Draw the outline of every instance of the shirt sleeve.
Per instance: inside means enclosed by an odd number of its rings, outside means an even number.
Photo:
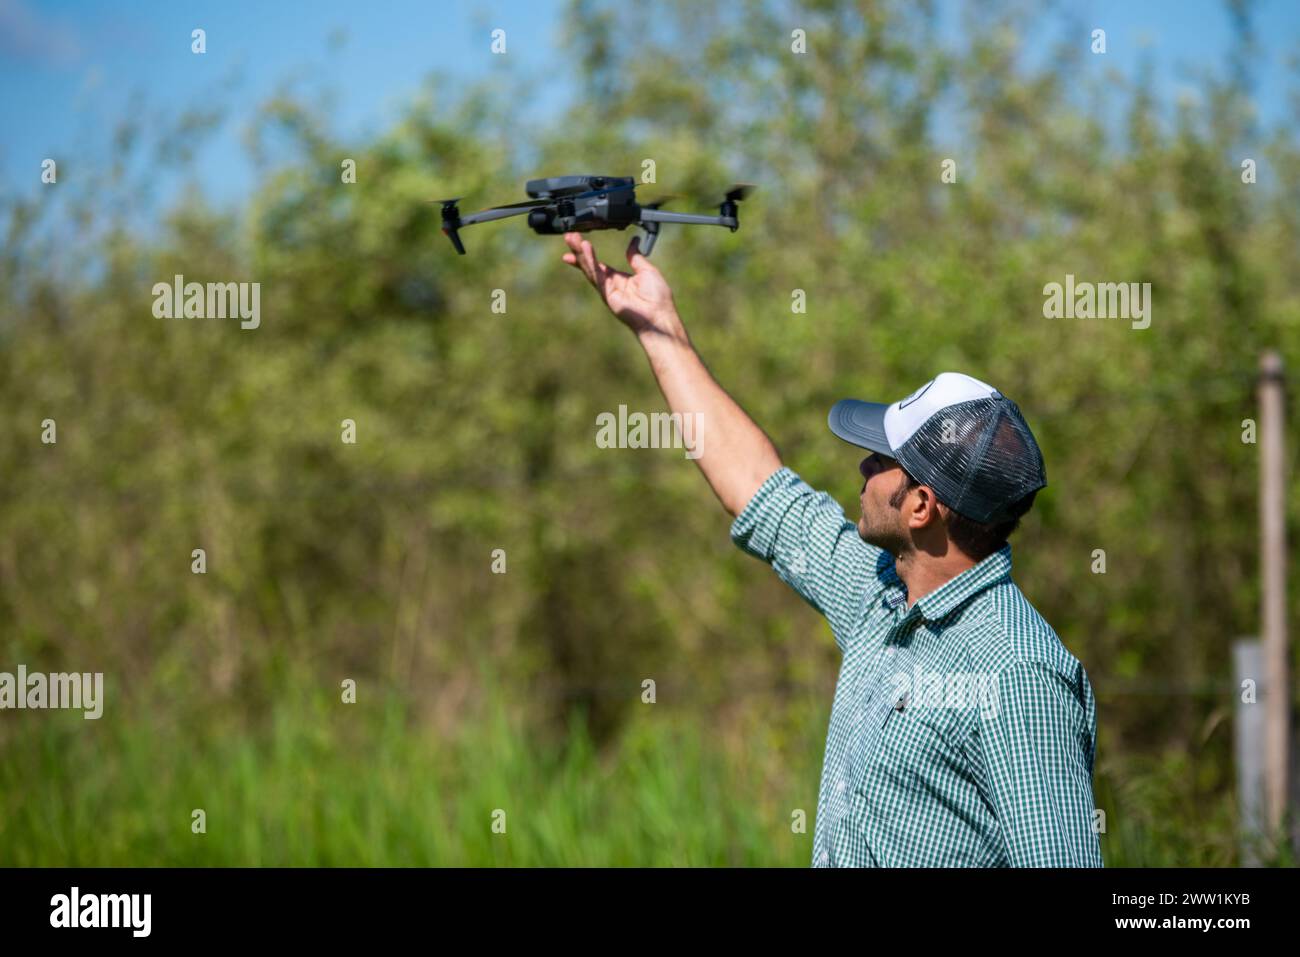
[[[1018,661],[998,675],[998,699],[981,716],[978,728],[985,792],[1000,824],[1010,865],[1028,867],[1102,867],[1099,837],[1093,825],[1094,808],[1092,778],[1096,725],[1091,689],[1081,668],[1076,682],[1043,661]]]
[[[771,565],[779,577],[828,620],[838,646],[843,651],[861,616],[864,600],[882,587],[876,568],[883,550],[861,541],[855,524],[847,520],[841,506],[828,493],[815,491],[790,469],[783,466],[766,480],[732,524],[730,534],[734,543],[747,553]]]

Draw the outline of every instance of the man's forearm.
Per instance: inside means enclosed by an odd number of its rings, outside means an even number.
[[[688,415],[696,416],[696,462],[726,510],[734,516],[742,510],[763,482],[782,465],[775,446],[761,429],[714,379],[696,352],[679,317],[674,312],[654,328],[640,329],[637,334],[671,411],[685,420]]]

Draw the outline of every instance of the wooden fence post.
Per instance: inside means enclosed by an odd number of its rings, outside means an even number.
[[[1258,386],[1260,461],[1260,570],[1262,586],[1261,626],[1264,730],[1265,822],[1271,838],[1279,838],[1289,800],[1291,696],[1288,669],[1285,515],[1285,493],[1283,364],[1280,354],[1269,350],[1261,355]]]

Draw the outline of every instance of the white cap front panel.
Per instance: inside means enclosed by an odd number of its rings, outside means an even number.
[[[892,449],[897,450],[927,421],[936,413],[949,406],[977,399],[996,397],[1000,395],[991,385],[961,373],[947,372],[940,374],[907,397],[888,406],[884,414],[883,423],[887,439]]]

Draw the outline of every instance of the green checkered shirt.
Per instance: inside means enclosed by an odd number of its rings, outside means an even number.
[[[731,526],[735,544],[764,562],[828,620],[843,657],[830,718],[814,831],[812,866],[1102,866],[1091,785],[1096,731],[1096,707],[1086,672],[1012,581],[1009,545],[907,607],[906,591],[889,552],[863,542],[839,504],[826,493],[814,491],[789,468],[781,468],[766,480]]]

